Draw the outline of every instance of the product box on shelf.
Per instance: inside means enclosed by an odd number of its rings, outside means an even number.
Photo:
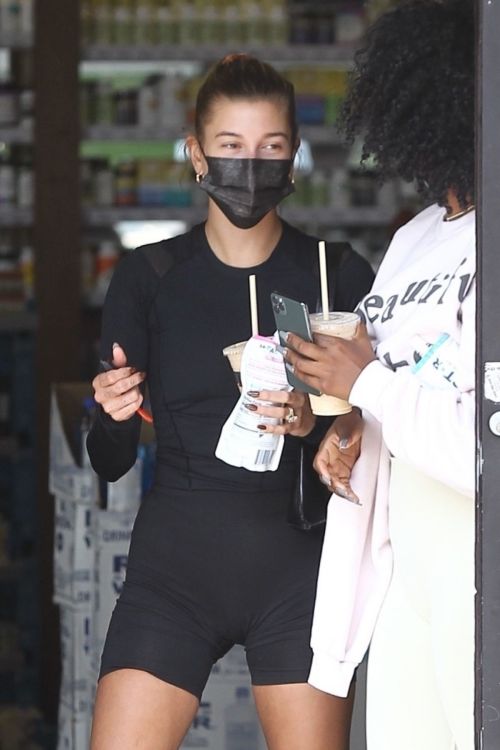
[[[79,455],[84,437],[82,429],[82,404],[91,392],[87,384],[67,383],[54,386],[51,431],[51,489],[55,494],[54,600],[60,605],[60,629],[62,669],[57,750],[88,750],[92,710],[101,655],[111,615],[125,579],[131,534],[142,486],[140,481],[141,457],[127,478],[107,487],[107,509],[99,507],[98,485],[91,469],[82,465]],[[199,709],[182,745],[183,750],[194,748],[209,750],[263,750],[265,743],[258,723],[243,647],[237,646],[215,665],[203,695]],[[145,426],[141,446],[150,447],[155,433]]]
[[[60,702],[58,714],[58,731],[57,750],[87,750],[89,746],[90,732],[90,720],[87,716],[84,720],[76,718],[71,707]]]
[[[49,491],[57,497],[70,499],[77,503],[95,507],[106,500],[101,496],[98,478],[91,467],[86,451],[85,441],[89,425],[88,403],[92,396],[92,389],[90,383],[70,382],[53,385],[51,402]],[[151,425],[143,423],[141,431],[138,462],[132,470],[106,488],[107,507],[111,510],[137,510],[146,479],[149,484],[150,478],[142,476],[142,469],[144,461],[143,453],[147,454],[146,469],[151,473],[149,455],[154,452],[154,430]]]
[[[75,719],[82,720],[87,720],[90,715],[92,695],[90,662],[91,656],[91,615],[90,608],[80,611],[65,607],[60,607],[60,638],[62,670],[60,692],[60,703],[71,708]]]
[[[94,557],[93,522],[94,508],[65,497],[56,496],[54,519],[53,598],[55,603],[75,609],[90,608],[92,597]]]
[[[94,592],[92,606],[92,668],[94,676],[97,677],[104,642],[114,606],[123,586],[126,571],[131,534],[135,516],[134,512],[99,510],[95,514],[94,535],[95,550],[94,561]]]
[[[49,476],[49,491],[56,496],[71,499],[76,502],[91,505],[96,504],[98,496],[98,488],[97,477],[89,465],[84,465],[82,422],[84,414],[84,399],[92,395],[89,383],[55,383],[52,392],[50,422],[50,453]]]
[[[259,723],[253,699],[249,675],[243,647],[237,645],[232,648],[213,668],[202,698],[197,714],[182,745],[182,750],[189,750],[193,748],[204,748],[204,750],[238,750],[243,747],[247,750],[264,750],[266,744]]]

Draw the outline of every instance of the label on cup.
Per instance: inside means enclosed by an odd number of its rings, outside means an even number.
[[[275,471],[278,467],[284,444],[284,437],[258,429],[258,424],[278,424],[278,419],[257,414],[247,408],[246,404],[262,404],[263,402],[248,396],[248,391],[289,391],[290,387],[287,381],[283,358],[277,348],[279,344],[277,338],[254,336],[247,343],[244,349],[241,364],[242,393],[236,405],[224,425],[215,452],[216,457],[231,465],[254,471]]]

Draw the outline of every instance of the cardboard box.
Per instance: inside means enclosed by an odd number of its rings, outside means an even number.
[[[64,703],[60,703],[58,714],[58,735],[57,750],[88,750],[89,747],[91,723],[89,718],[83,719],[77,719],[74,714],[71,708]]]
[[[112,613],[117,599],[122,589],[125,578],[132,529],[135,518],[135,512],[117,512],[97,510],[95,517],[94,533],[95,549],[94,590],[92,614],[93,618],[93,632],[92,665],[93,674],[97,677],[103,647]]]
[[[84,412],[84,399],[93,396],[93,389],[89,383],[74,382],[54,384],[52,389],[50,427],[50,446],[49,491],[54,495],[71,499],[76,502],[88,505],[98,505],[100,501],[98,477],[92,469],[86,456],[85,437],[81,429]],[[141,477],[142,463],[139,459],[135,466],[125,475],[116,482],[110,483],[108,491],[111,509],[116,510],[137,510],[141,497]],[[144,444],[154,443],[155,438],[154,428],[143,421],[141,428],[140,442]],[[87,460],[82,462],[82,456]]]
[[[206,750],[235,750],[240,747],[249,750],[264,750],[267,746],[257,717],[244,650],[241,646],[235,646],[228,654],[215,665],[202,697],[199,709],[190,729],[182,745],[182,750],[191,750],[191,748],[202,748]]]
[[[98,484],[97,477],[90,467],[82,467],[81,454],[82,449],[80,428],[83,415],[83,399],[93,394],[89,383],[61,383],[53,386],[51,399],[50,434],[49,490],[52,494],[70,499],[88,505],[95,505],[98,501]]]
[[[90,609],[86,611],[77,611],[64,607],[60,607],[60,639],[62,668],[60,694],[60,702],[71,708],[75,719],[87,719],[91,711],[90,663],[91,659],[91,633],[92,621]]]
[[[76,502],[70,498],[55,496],[54,531],[53,599],[55,603],[76,609],[83,609],[90,610],[92,601],[94,570],[94,542],[93,517],[97,508]]]

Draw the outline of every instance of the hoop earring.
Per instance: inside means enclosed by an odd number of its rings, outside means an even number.
[[[195,178],[197,183],[199,184],[204,175],[201,173],[196,173],[196,177]]]

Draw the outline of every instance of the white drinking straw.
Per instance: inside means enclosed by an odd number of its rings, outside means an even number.
[[[325,242],[320,240],[318,245],[319,257],[319,269],[320,273],[321,295],[323,319],[328,321],[329,315],[328,281],[327,278],[326,253]]]
[[[258,335],[258,315],[257,306],[256,283],[256,275],[249,275],[249,282],[250,306],[251,317],[252,336]]]

